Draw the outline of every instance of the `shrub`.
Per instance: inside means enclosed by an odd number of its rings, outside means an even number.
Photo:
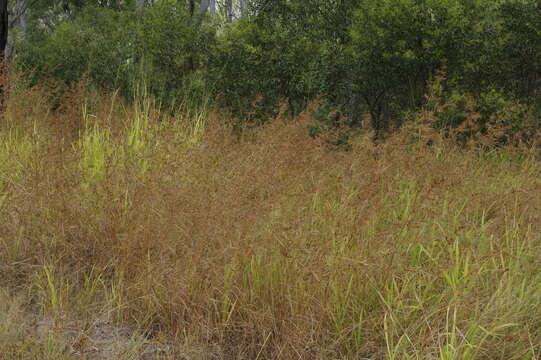
[[[305,106],[309,95],[306,90],[303,83],[303,70],[314,56],[315,49],[312,43],[308,41],[301,35],[290,38],[288,29],[282,29],[277,25],[272,28],[265,27],[255,22],[242,20],[230,26],[221,38],[215,50],[211,65],[212,72],[211,76],[220,94],[220,100],[223,105],[231,109],[236,117],[243,121],[262,122],[278,113],[278,108],[282,101],[286,100],[289,110],[294,113],[300,112]]]
[[[148,8],[143,12],[140,24],[136,27],[135,46],[139,60],[141,60],[146,83],[151,93],[170,103],[188,97],[194,101],[192,91],[197,91],[202,85],[198,82],[203,78],[200,72],[205,71],[209,52],[214,42],[214,28],[210,25],[199,26],[185,8],[177,5],[175,1],[161,1]]]
[[[529,147],[538,144],[541,127],[539,106],[527,103],[517,98],[503,93],[495,89],[491,89],[480,93],[464,92],[456,89],[446,90],[446,75],[440,72],[431,83],[426,105],[422,111],[418,112],[411,118],[428,120],[428,124],[434,129],[442,132],[445,136],[454,138],[457,142],[463,145],[467,143],[489,147],[508,145],[519,146],[525,145]]]
[[[410,0],[386,0],[376,3],[363,1],[360,7],[355,13],[351,31],[352,40],[348,48],[348,53],[354,65],[351,75],[356,91],[370,112],[376,134],[380,135],[389,125],[390,117],[406,109],[418,108],[423,102],[427,81],[442,64],[456,65],[464,55],[462,45],[472,25],[462,0],[430,0],[421,2]]]
[[[135,50],[130,43],[130,36],[133,32],[134,24],[126,14],[106,8],[87,7],[76,20],[63,22],[55,28],[52,32],[41,35],[37,35],[30,41],[22,43],[17,58],[19,67],[24,70],[35,71],[35,81],[51,76],[69,84],[79,81],[86,73],[95,84],[105,89],[126,88],[129,83],[128,79],[133,72],[132,62],[134,57]]]
[[[172,102],[176,97],[188,95],[192,89],[187,85],[199,84],[192,75],[205,67],[208,52],[213,42],[213,29],[209,26],[200,26],[193,21],[184,8],[176,6],[173,1],[161,1],[140,14],[127,10],[121,11],[100,7],[84,7],[74,19],[63,22],[50,33],[39,35],[22,44],[17,60],[21,70],[35,71],[35,82],[51,76],[69,84],[77,82],[86,74],[94,85],[107,90],[123,89],[126,95],[133,95],[143,79],[151,94],[168,103]]]

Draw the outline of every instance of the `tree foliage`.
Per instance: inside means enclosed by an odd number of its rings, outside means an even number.
[[[156,0],[137,12],[139,2],[125,0],[92,2],[81,0],[58,0],[47,5],[40,0],[32,10],[33,32],[29,39],[20,44],[16,63],[21,69],[34,70],[39,76],[52,76],[70,83],[86,74],[100,87],[132,91],[134,80],[143,77],[152,93],[165,102],[175,102],[188,93],[211,94],[221,108],[228,109],[238,122],[263,122],[275,116],[284,103],[290,115],[300,113],[310,102],[317,101],[320,107],[313,115],[321,122],[315,133],[346,124],[354,128],[360,126],[362,118],[368,116],[377,137],[402,124],[411,113],[425,107],[427,87],[441,68],[446,70],[445,96],[450,99],[458,95],[480,99],[496,93],[507,102],[539,104],[541,81],[541,8],[538,0],[381,0],[260,0],[216,3],[223,16],[208,13],[210,1]]]
[[[67,83],[73,83],[85,76],[89,77],[96,86],[109,90],[122,89],[129,95],[143,82],[154,95],[168,101],[183,91],[185,79],[204,67],[206,62],[206,55],[213,43],[213,33],[207,26],[197,27],[191,19],[186,9],[177,5],[175,1],[162,1],[140,13],[133,9],[121,11],[112,6],[87,6],[79,9],[76,15],[54,27],[50,32],[33,33],[30,41],[21,44],[19,53],[16,60],[19,67],[28,71],[34,71],[36,81],[47,76],[52,76]]]

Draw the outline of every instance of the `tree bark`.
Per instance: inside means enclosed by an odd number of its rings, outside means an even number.
[[[24,42],[27,39],[28,29],[26,14],[26,12],[27,8],[25,8],[25,4],[23,0],[19,0],[17,3],[16,10],[19,17],[19,21],[21,29],[21,38]]]
[[[200,7],[200,12],[199,17],[197,21],[197,24],[198,26],[202,24],[207,11],[208,11],[209,5],[209,0],[201,0]]]
[[[190,16],[193,22],[193,18],[195,11],[195,0],[188,0],[188,9]]]
[[[138,10],[142,10],[144,8],[145,4],[145,0],[137,0],[137,8]]]
[[[210,0],[210,13],[213,17],[216,13],[216,0]]]
[[[232,0],[225,0],[225,8],[226,22],[228,23],[232,23],[233,13],[233,11]]]

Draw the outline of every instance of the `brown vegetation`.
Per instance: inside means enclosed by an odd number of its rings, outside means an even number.
[[[64,95],[63,103],[54,113],[43,91],[14,89],[0,131],[0,350],[4,359],[83,358],[96,351],[91,328],[99,318],[133,330],[133,345],[115,353],[118,359],[143,357],[144,344],[151,342],[162,344],[161,359],[536,359],[541,350],[541,235],[541,170],[535,158],[504,149],[485,152],[457,147],[446,140],[422,141],[422,128],[405,130],[383,144],[374,145],[369,134],[354,138],[349,151],[331,151],[325,142],[308,137],[309,116],[305,113],[293,121],[279,120],[237,136],[216,116],[163,118],[147,98],[128,106],[115,97],[85,96],[78,89]],[[32,324],[50,322],[58,329],[77,323],[78,334],[69,341],[59,329],[41,336]]]

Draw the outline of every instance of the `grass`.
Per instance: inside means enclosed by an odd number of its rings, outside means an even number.
[[[536,158],[504,149],[485,152],[463,149],[441,140],[431,147],[405,141],[410,134],[400,134],[377,146],[366,135],[354,139],[348,152],[330,151],[324,142],[308,137],[309,116],[304,114],[293,121],[278,121],[238,136],[216,114],[195,112],[182,116],[164,116],[147,97],[129,106],[118,97],[84,96],[80,93],[66,94],[60,109],[51,112],[43,89],[19,89],[11,98],[0,132],[0,359],[143,358],[144,354],[170,359],[539,359],[541,351],[541,168]]]

